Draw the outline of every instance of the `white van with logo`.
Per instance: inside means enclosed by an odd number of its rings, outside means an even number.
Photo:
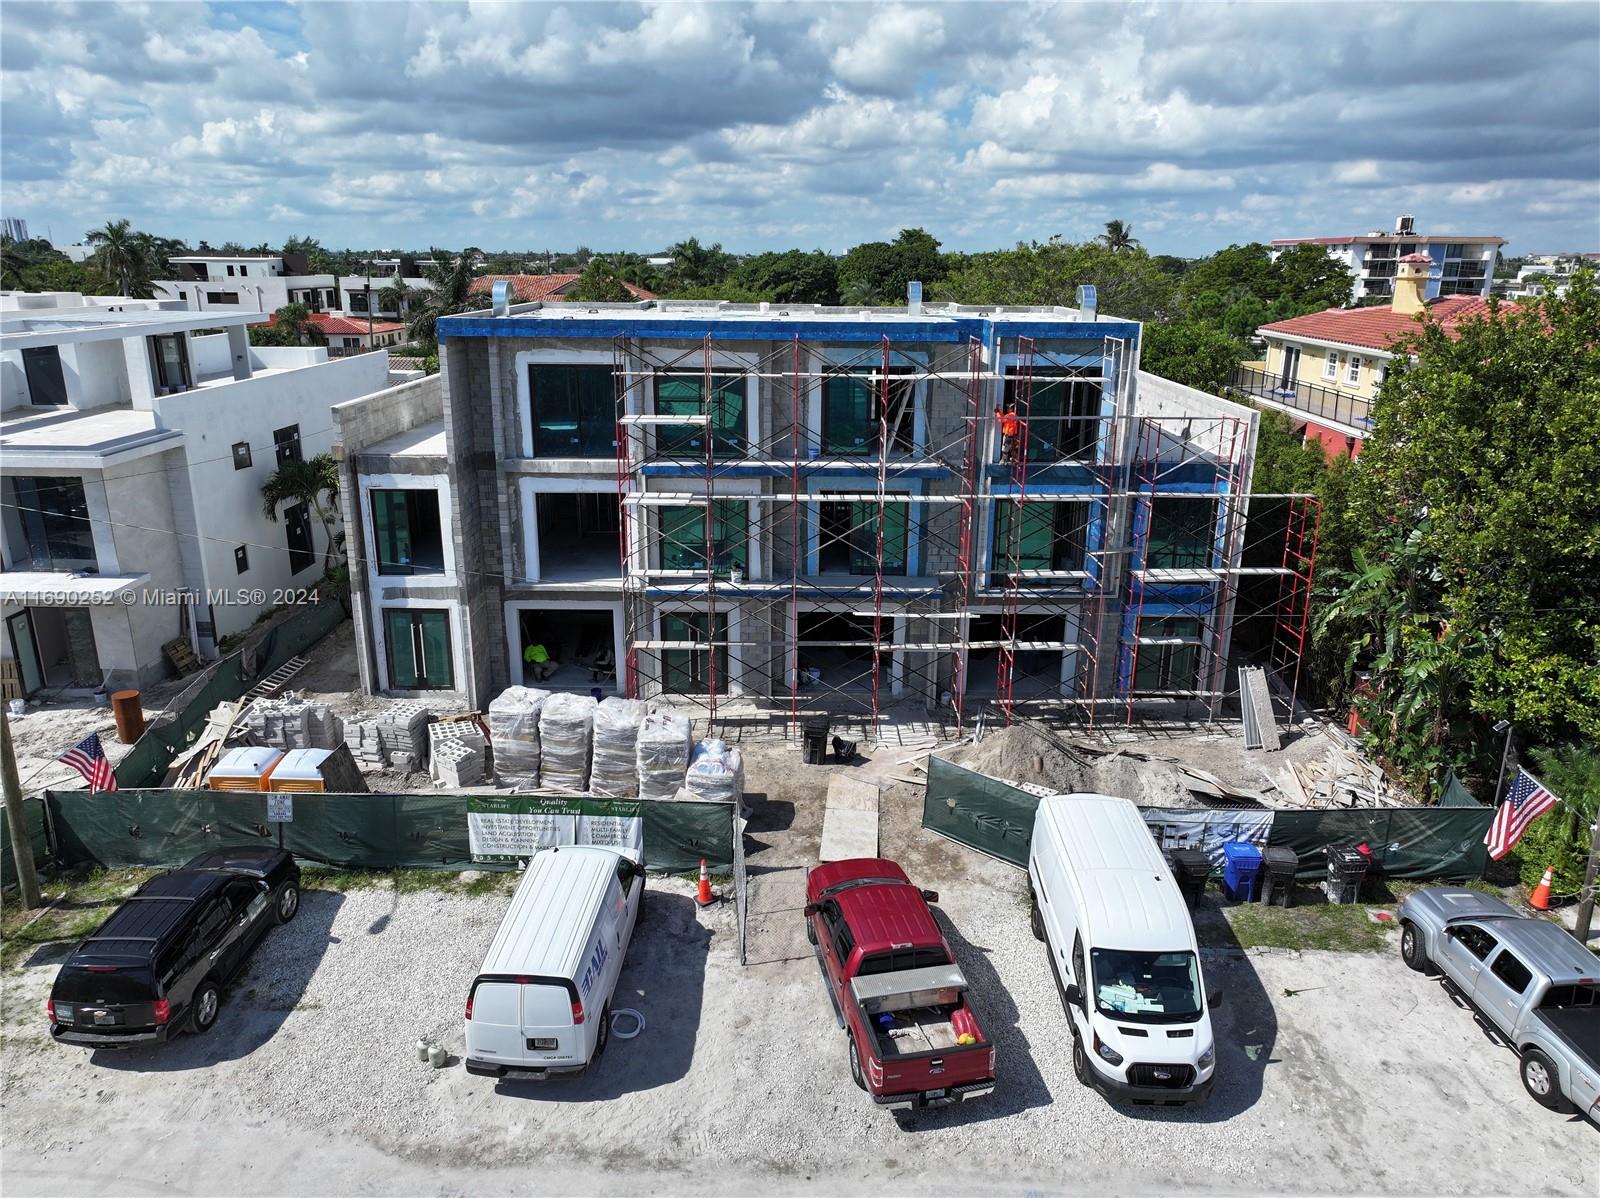
[[[644,887],[644,870],[631,856],[613,849],[589,846],[565,846],[541,850],[533,857],[469,992],[465,1011],[466,1067],[469,1073],[493,1077],[522,1076],[541,1078],[553,1074],[582,1072],[603,1049],[609,1036],[610,1002],[637,918]]]
[[[1112,1099],[1169,1105],[1200,1103],[1209,1096],[1215,1076],[1215,1045],[1193,926],[1184,899],[1139,810],[1130,801],[1095,793],[1045,797],[1037,809],[1029,856],[1033,933],[1045,943],[1074,1038],[1073,1061],[1077,1078]]]

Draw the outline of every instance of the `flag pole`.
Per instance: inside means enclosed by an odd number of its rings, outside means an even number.
[[[24,909],[32,910],[42,905],[18,774],[8,715],[5,704],[0,703],[0,778],[12,854],[17,873],[19,889]]]
[[[1503,798],[1503,789],[1514,729],[1513,723],[1508,720],[1500,720],[1494,726],[1494,732],[1505,732],[1505,738],[1497,781],[1494,803],[1496,809]]]
[[[1577,913],[1575,934],[1581,944],[1587,946],[1595,904],[1595,892],[1597,873],[1600,869],[1600,812],[1598,812],[1592,829],[1591,844],[1580,901]]]

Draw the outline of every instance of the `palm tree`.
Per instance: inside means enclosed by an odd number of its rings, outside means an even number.
[[[331,453],[321,453],[308,461],[294,460],[283,462],[261,487],[263,516],[276,523],[278,519],[278,509],[282,504],[305,502],[312,507],[325,530],[324,573],[332,574],[335,543],[334,532],[340,486],[338,467]]]
[[[148,282],[151,270],[144,236],[132,229],[130,220],[108,221],[104,227],[87,233],[87,242],[98,247],[93,256],[93,263],[107,279],[116,285],[119,294],[135,298],[149,298],[154,294]]]
[[[380,310],[393,310],[399,319],[405,319],[415,289],[410,287],[398,271],[387,285],[381,290],[378,297]]]
[[[470,291],[476,276],[473,266],[474,257],[482,251],[469,246],[458,255],[434,248],[430,249],[430,257],[434,260],[425,273],[430,288],[418,303],[413,305],[408,326],[409,335],[413,341],[432,342],[436,340],[435,327],[437,319],[483,306],[481,298],[471,296]]]
[[[1116,218],[1105,223],[1105,232],[1097,239],[1104,245],[1113,251],[1136,248],[1140,247],[1140,242],[1132,236],[1131,226]]]
[[[279,333],[287,343],[297,345],[326,345],[326,332],[311,319],[310,311],[306,304],[294,303],[282,306],[274,312],[270,328]]]

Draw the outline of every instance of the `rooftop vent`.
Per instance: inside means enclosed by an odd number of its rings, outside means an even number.
[[[1084,319],[1092,321],[1097,319],[1097,291],[1095,285],[1079,285],[1076,290],[1077,307]]]
[[[492,286],[492,310],[495,316],[508,316],[511,304],[512,292],[511,283],[507,280],[496,280]]]
[[[1395,230],[1398,235],[1414,235],[1414,217],[1410,214],[1405,214],[1398,217]]]
[[[922,313],[923,291],[923,284],[919,281],[909,281],[907,288],[908,313],[912,315],[918,315]]]

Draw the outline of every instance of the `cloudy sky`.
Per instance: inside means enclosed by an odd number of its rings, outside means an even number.
[[[921,224],[952,248],[981,249],[1057,234],[1080,240],[1118,216],[1155,252],[1198,254],[1233,241],[1365,231],[1413,212],[1421,231],[1505,235],[1510,253],[1600,247],[1600,5],[1453,3],[1215,5],[889,4],[43,4],[9,0],[0,9],[0,210],[65,243],[116,216],[163,235],[254,243],[310,233],[330,246],[659,248],[688,235],[741,251],[795,245],[836,249]]]

